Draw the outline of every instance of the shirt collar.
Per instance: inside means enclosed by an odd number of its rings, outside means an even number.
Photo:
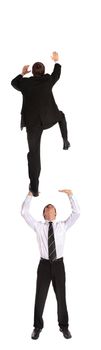
[[[52,222],[52,224],[55,224],[56,223],[56,219],[52,221],[48,220],[45,220],[45,223],[48,224],[50,223],[48,222]]]

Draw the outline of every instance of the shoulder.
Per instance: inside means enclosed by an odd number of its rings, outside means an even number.
[[[47,225],[46,222],[41,221],[37,221],[35,220],[37,225],[43,228],[44,227]]]
[[[51,74],[47,73],[43,76],[46,78],[50,77],[50,75]]]
[[[48,81],[50,78],[50,74],[46,73],[48,74],[44,74],[43,78],[42,76],[41,79],[44,81]]]

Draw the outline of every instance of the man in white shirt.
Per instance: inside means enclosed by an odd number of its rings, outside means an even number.
[[[59,191],[64,192],[68,197],[70,201],[72,212],[66,220],[58,222],[55,221],[56,217],[56,208],[52,204],[48,204],[43,210],[43,214],[45,222],[35,220],[33,216],[29,212],[31,200],[33,195],[29,192],[22,206],[21,213],[25,220],[32,228],[36,232],[39,246],[40,254],[40,260],[37,272],[37,276],[36,295],[35,302],[33,331],[31,337],[33,339],[37,339],[43,327],[43,321],[42,316],[49,287],[51,280],[54,289],[57,301],[58,321],[59,326],[60,330],[67,339],[71,338],[71,334],[68,328],[69,326],[69,320],[67,308],[66,304],[66,300],[65,293],[66,295],[65,286],[65,269],[63,259],[63,251],[65,240],[65,236],[66,232],[75,222],[79,216],[80,212],[78,204],[71,190],[65,189]]]

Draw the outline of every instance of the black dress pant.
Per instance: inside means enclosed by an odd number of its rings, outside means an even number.
[[[32,193],[34,193],[38,192],[39,178],[41,169],[40,152],[40,146],[41,136],[44,129],[40,120],[40,123],[36,126],[35,127],[33,126],[29,128],[26,128],[27,132],[27,138],[28,142],[29,150],[27,157],[28,161],[28,170],[30,181],[30,186]],[[61,133],[63,140],[65,140],[68,138],[67,125],[65,117],[65,115],[60,111],[59,125]]]
[[[30,186],[32,193],[36,193],[38,192],[39,178],[40,173],[41,169],[40,152],[40,145],[41,137],[43,130],[42,126],[40,125],[38,125],[38,126],[31,129],[27,129],[27,139],[28,141],[29,151],[27,155],[28,163],[28,170],[30,182]]]
[[[68,132],[66,119],[64,114],[61,110],[60,112],[60,118],[58,124],[59,122],[59,124],[61,135],[64,141],[68,140]]]
[[[37,276],[36,295],[35,299],[34,318],[34,322],[33,327],[42,329],[44,324],[43,323],[43,319],[42,317],[46,299],[50,283],[52,280],[52,283],[56,297],[57,301],[57,305],[58,323],[61,328],[68,328],[69,324],[68,312],[67,309],[66,305],[65,288],[65,270],[64,266],[63,257],[52,262],[48,261],[50,260],[42,259],[40,260],[39,265],[37,271]]]

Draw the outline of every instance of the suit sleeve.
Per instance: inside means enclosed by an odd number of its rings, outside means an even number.
[[[51,75],[51,82],[52,86],[57,82],[60,77],[61,71],[61,65],[57,63],[56,63],[54,67],[54,69]]]
[[[14,78],[11,82],[11,85],[17,90],[21,92],[23,92],[23,89],[28,78],[22,78],[24,77],[20,74]]]

